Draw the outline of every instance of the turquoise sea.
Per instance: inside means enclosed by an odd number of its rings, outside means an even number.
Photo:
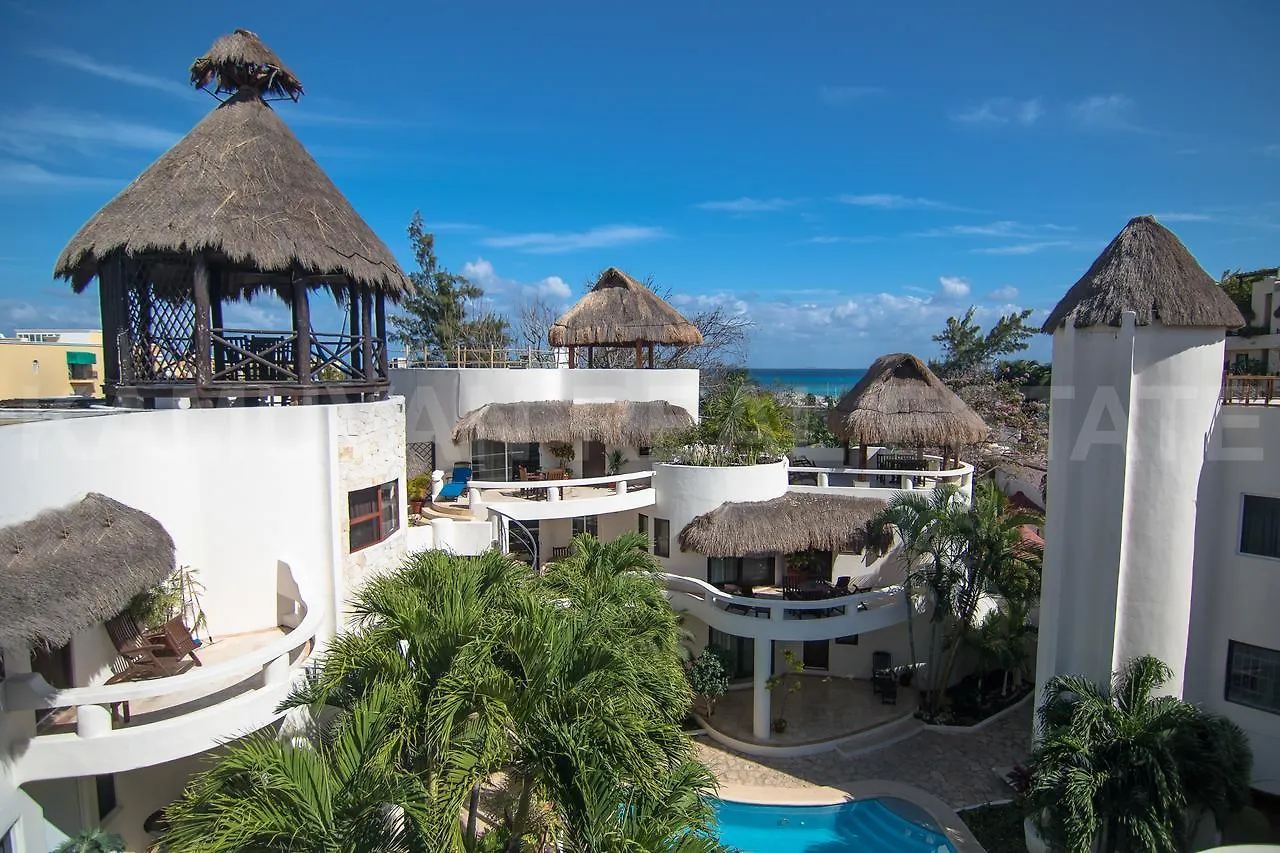
[[[860,368],[842,369],[794,368],[781,369],[761,368],[748,368],[748,376],[754,382],[768,389],[789,389],[804,394],[811,394],[827,396],[838,396],[849,390],[862,378],[866,371]]]

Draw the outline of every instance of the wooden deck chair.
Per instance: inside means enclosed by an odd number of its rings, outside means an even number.
[[[148,643],[164,646],[166,654],[178,659],[189,657],[195,666],[202,666],[201,662],[194,652],[200,645],[191,634],[182,617],[176,617],[167,622],[157,630],[146,634],[145,638]]]
[[[173,676],[184,673],[195,664],[190,661],[184,661],[168,653],[168,648],[163,644],[149,642],[142,634],[133,617],[127,614],[122,614],[104,623],[113,645],[125,664],[106,683],[111,684],[129,681]]]

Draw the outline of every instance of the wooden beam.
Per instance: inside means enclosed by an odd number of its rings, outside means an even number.
[[[292,285],[293,289],[292,308],[295,339],[294,367],[300,384],[304,386],[311,383],[311,324],[309,306],[309,294],[304,280],[295,278]]]
[[[222,269],[220,265],[210,265],[210,293],[211,327],[219,336],[224,336],[223,301],[223,280]],[[220,373],[226,366],[226,356],[225,347],[215,343],[213,355],[213,366],[214,374]]]
[[[360,305],[359,286],[351,283],[348,287],[349,317],[349,328],[353,341],[358,340],[361,333],[360,328]],[[361,351],[359,347],[354,347],[350,357],[353,370],[358,374],[363,375],[363,368],[361,362]]]
[[[378,359],[378,372],[380,377],[386,377],[388,373],[388,347],[386,305],[385,292],[380,290],[376,292],[375,311],[375,335],[380,344]]]
[[[98,269],[100,310],[103,327],[103,385],[107,403],[116,406],[115,386],[121,383],[121,365],[119,347],[121,331],[125,331],[123,324],[125,313],[122,309],[124,286],[123,258],[117,253],[106,259]]]
[[[367,380],[373,379],[375,373],[372,332],[373,295],[370,287],[364,285],[361,289],[361,321],[362,332],[361,341],[362,363],[362,375]]]
[[[643,355],[643,343],[638,340],[635,343],[635,368],[639,369],[644,366]]]
[[[655,366],[655,353],[654,355],[655,346],[651,341],[648,348],[648,367],[653,370]]]
[[[212,374],[210,361],[211,351],[210,328],[210,291],[209,270],[203,254],[197,254],[194,261],[192,277],[193,298],[195,311],[194,324],[194,342],[196,401],[202,401],[203,391],[210,383]]]
[[[569,345],[568,350],[568,365],[570,369],[576,368],[576,347],[572,345]]]

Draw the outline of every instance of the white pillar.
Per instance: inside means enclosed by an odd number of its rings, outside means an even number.
[[[772,673],[772,639],[757,638],[754,642],[753,701],[753,736],[758,740],[768,740],[771,732],[771,712],[770,693],[766,685]]]
[[[112,732],[112,718],[109,706],[92,704],[77,706],[76,710],[77,718],[77,734],[83,738],[93,738],[108,735]]]

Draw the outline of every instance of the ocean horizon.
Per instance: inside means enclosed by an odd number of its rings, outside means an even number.
[[[767,389],[784,389],[803,394],[813,394],[823,396],[839,396],[853,387],[866,373],[866,368],[758,368],[752,367],[747,369],[749,379]]]

